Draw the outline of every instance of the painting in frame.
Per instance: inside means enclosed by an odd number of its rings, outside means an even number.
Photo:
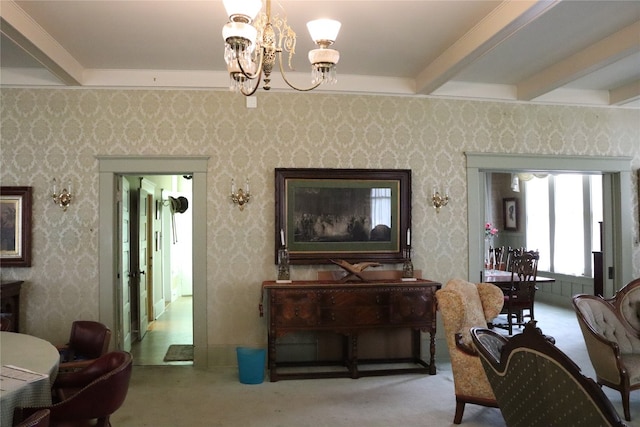
[[[518,231],[518,200],[515,198],[503,198],[503,218],[504,230],[509,231]]]
[[[0,191],[0,264],[3,267],[31,267],[31,226],[32,204],[32,187],[17,187],[1,186]]]
[[[316,168],[275,168],[275,260],[277,264],[277,251],[284,245],[288,248],[290,264],[328,264],[338,259],[353,263],[367,261],[389,264],[402,262],[402,251],[406,247],[411,218],[411,171],[403,169],[338,169]]]

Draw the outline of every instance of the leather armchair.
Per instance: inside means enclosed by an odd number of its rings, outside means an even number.
[[[86,366],[99,357],[107,353],[109,347],[111,335],[110,329],[103,324],[95,321],[78,320],[72,323],[69,341],[65,345],[57,347],[61,355],[60,370],[63,371],[75,369]]]
[[[50,412],[47,408],[34,413],[26,419],[19,423],[12,425],[15,427],[50,427]]]
[[[59,374],[53,386],[54,390],[63,392],[59,394],[65,399],[48,407],[39,407],[17,408],[14,414],[14,420],[21,420],[40,410],[49,409],[51,413],[51,426],[58,427],[79,427],[89,425],[101,427],[110,427],[109,418],[123,403],[127,395],[132,369],[132,356],[129,352],[116,351],[105,354],[80,371],[63,373]]]
[[[466,403],[497,407],[497,402],[470,337],[470,328],[475,327],[484,327],[500,313],[504,302],[502,289],[492,284],[484,283],[475,284],[459,279],[452,279],[441,289],[436,292],[438,307],[441,312],[453,373],[456,403],[456,411],[454,417],[454,424],[461,424]]]

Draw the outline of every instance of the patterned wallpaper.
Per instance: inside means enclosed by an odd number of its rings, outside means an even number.
[[[208,215],[208,330],[210,347],[265,343],[265,321],[257,315],[261,281],[276,278],[273,262],[274,167],[379,168],[408,168],[412,169],[413,199],[412,241],[414,248],[414,266],[426,277],[443,282],[452,277],[467,277],[467,248],[465,151],[549,154],[632,156],[634,170],[640,168],[640,110],[554,106],[409,97],[286,93],[259,93],[257,109],[246,109],[244,97],[225,92],[186,90],[3,89],[1,93],[1,139],[0,178],[3,185],[34,186],[33,228],[33,267],[25,269],[3,269],[1,277],[25,279],[23,317],[25,331],[58,343],[66,340],[72,319],[98,317],[98,175],[96,155],[209,155],[207,203]],[[66,214],[52,204],[48,195],[52,178],[72,181],[78,198]],[[227,198],[231,177],[241,182],[248,177],[254,198],[242,213]],[[638,243],[638,190],[634,179],[633,188],[634,277],[640,276],[640,247]],[[450,187],[451,201],[438,215],[427,201],[433,185]],[[317,267],[297,266],[291,271],[294,279],[313,278]]]

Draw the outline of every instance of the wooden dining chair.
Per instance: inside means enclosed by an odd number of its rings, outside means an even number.
[[[499,246],[501,247],[495,247],[494,252],[494,263],[493,268],[497,270],[503,270],[507,269],[503,261],[504,251],[504,246]]]
[[[537,269],[539,254],[537,251],[528,251],[522,249],[518,250],[514,250],[510,261],[511,281],[503,287],[504,299],[504,305],[501,314],[506,314],[506,323],[493,322],[493,326],[508,330],[509,335],[513,335],[513,327],[518,326],[522,327],[526,324],[525,317],[529,320],[534,320],[534,308],[535,294],[538,289],[536,285]]]

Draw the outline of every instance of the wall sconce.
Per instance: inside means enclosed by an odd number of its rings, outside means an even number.
[[[245,183],[245,189],[240,188],[236,191],[235,187],[235,183],[232,178],[231,185],[231,192],[230,197],[232,202],[238,205],[241,212],[244,208],[244,205],[250,201],[251,196],[249,188],[248,178]]]
[[[439,213],[441,207],[445,206],[448,204],[449,198],[448,191],[448,187],[445,191],[444,195],[442,195],[437,191],[435,186],[433,187],[432,196],[432,202],[433,206],[436,210],[437,213]]]
[[[62,190],[58,193],[57,186],[57,182],[54,177],[52,184],[53,187],[51,196],[54,203],[59,206],[62,210],[66,212],[68,207],[71,203],[73,196],[70,182],[67,186],[63,186]]]

